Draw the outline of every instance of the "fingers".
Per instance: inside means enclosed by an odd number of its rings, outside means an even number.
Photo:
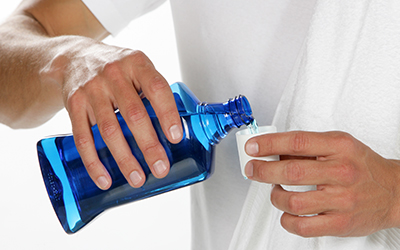
[[[70,111],[69,113],[71,121],[74,137],[76,147],[87,170],[89,175],[98,187],[104,190],[108,189],[111,185],[111,178],[103,165],[100,161],[98,157],[94,143],[90,124],[86,109],[86,107],[80,105],[84,103],[81,100],[77,102],[71,102],[74,104],[70,106]]]
[[[309,217],[299,216],[292,215],[288,213],[284,213],[281,218],[281,224],[283,228],[292,233],[304,237],[334,236],[339,236],[341,237],[348,236],[352,228],[350,222],[351,220],[344,216],[339,216],[331,214],[323,214]]]
[[[283,133],[267,134],[250,139],[246,144],[246,151],[249,155],[254,156],[283,155],[312,156],[322,156],[327,157],[336,153],[338,149],[346,149],[350,147],[354,140],[352,137],[345,133],[339,132],[334,132],[320,133],[312,132],[295,131]]]
[[[143,185],[145,180],[145,175],[140,165],[132,154],[128,144],[120,128],[120,126],[113,109],[107,98],[97,98],[91,100],[91,102],[96,118],[99,131],[103,139],[124,176],[130,185],[134,187],[139,187]]]
[[[274,206],[284,212],[281,218],[281,224],[289,232],[305,237],[332,236],[345,236],[346,232],[351,229],[350,221],[344,212],[345,211],[350,211],[351,207],[345,205],[342,198],[342,194],[324,190],[320,190],[303,192],[290,192],[283,189],[280,185],[276,185],[271,192],[271,201]]]
[[[180,118],[175,102],[175,100],[169,85],[165,79],[158,73],[149,59],[142,52],[134,52],[132,56],[133,73],[128,80],[123,77],[114,81],[112,88],[113,94],[121,114],[126,122],[143,154],[147,163],[155,177],[162,178],[167,175],[170,167],[168,158],[158,138],[151,121],[141,99],[138,94],[139,91],[150,101],[159,121],[164,133],[169,141],[173,143],[177,143],[181,141],[183,135]],[[126,84],[126,81],[132,81],[132,84]]]
[[[252,138],[246,144],[246,150],[249,155],[256,156],[281,155],[281,161],[270,162],[260,161],[252,161],[248,162],[245,168],[246,175],[251,179],[262,182],[289,185],[308,185],[331,184],[340,184],[346,186],[352,184],[357,176],[357,172],[352,161],[344,155],[353,153],[357,147],[354,138],[345,133],[339,132],[318,133],[308,132],[289,132],[285,133],[268,134]]]
[[[119,167],[129,184],[134,187],[141,187],[145,181],[145,175],[140,165],[132,154],[122,132],[114,112],[115,107],[119,109],[134,137],[147,163],[155,177],[162,178],[169,174],[169,161],[164,149],[160,142],[141,99],[138,93],[143,93],[150,102],[160,122],[163,131],[170,143],[177,143],[181,140],[183,135],[180,118],[171,89],[166,81],[155,69],[152,63],[143,53],[123,50],[123,58],[106,64],[96,75],[69,94],[66,105],[71,117],[74,135],[78,151],[89,174],[98,186],[103,189],[109,188],[111,184],[111,178],[98,158],[90,128],[95,120],[101,135]]]
[[[248,162],[245,167],[245,172],[248,178],[256,181],[274,184],[293,185],[309,185],[332,184],[339,184],[345,186],[347,186],[353,183],[356,176],[353,165],[349,164],[339,163],[334,160],[327,160],[323,161],[315,160],[302,160],[292,159],[294,160],[272,161],[270,162],[254,160]]]
[[[133,135],[138,146],[143,154],[146,162],[150,168],[155,177],[160,178],[165,177],[169,170],[169,162],[166,154],[159,140],[144,106],[143,105],[138,95],[135,95],[129,99],[132,101],[127,108],[126,106],[120,106],[120,111]],[[131,155],[130,151],[126,153]],[[120,146],[116,142],[115,145]]]
[[[159,120],[164,133],[169,141],[172,143],[177,143],[181,141],[183,134],[180,117],[178,112],[173,94],[168,83],[164,78],[154,67],[150,60],[141,52],[136,52],[133,57],[134,62],[139,65],[135,69],[135,74],[131,77],[135,79],[134,83],[137,89],[142,91],[145,96],[150,102]]]
[[[317,214],[330,211],[337,209],[337,200],[334,194],[329,193],[325,191],[318,190],[303,192],[292,192],[284,190],[281,185],[275,185],[271,193],[271,201],[274,206],[280,210],[288,213],[294,215],[310,215]]]
[[[123,100],[118,102],[119,111],[126,122],[135,139],[135,140],[142,152],[147,163],[155,177],[160,178],[165,177],[169,169],[169,162],[166,154],[158,138],[151,121],[141,99],[132,85],[125,85],[116,83],[114,86],[114,94],[117,100]],[[131,166],[130,170],[134,170]]]
[[[113,110],[108,97],[89,99],[89,103],[85,103],[78,93],[74,99],[79,99],[70,106],[70,115],[72,124],[75,143],[78,151],[89,175],[99,188],[106,190],[111,186],[112,182],[111,178],[107,171],[99,159],[94,143],[91,128],[88,117],[87,105],[89,106],[96,119],[99,130],[104,140],[123,174],[131,186],[136,187],[142,186],[145,180],[145,176],[140,166],[132,154],[128,145],[123,135]]]

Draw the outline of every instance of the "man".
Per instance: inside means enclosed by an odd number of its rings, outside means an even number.
[[[385,129],[377,128],[378,116],[396,117],[397,113],[389,107],[397,104],[396,73],[385,79],[386,88],[374,88],[377,83],[368,79],[358,80],[375,68],[361,60],[365,47],[374,48],[374,43],[364,42],[374,38],[369,28],[377,20],[384,22],[396,13],[394,7],[356,1],[354,5],[340,1],[333,3],[329,1],[238,1],[193,1],[171,1],[184,80],[200,99],[218,101],[242,92],[250,99],[256,118],[260,124],[275,123],[280,131],[299,130],[320,131],[341,130],[357,135],[360,141],[345,132],[288,132],[254,138],[245,146],[250,155],[282,155],[281,161],[270,163],[251,161],[246,167],[246,176],[255,181],[276,184],[271,192],[271,201],[278,210],[264,210],[272,215],[264,223],[248,221],[239,225],[231,247],[266,247],[329,248],[343,241],[337,238],[302,238],[289,234],[280,228],[278,220],[286,231],[305,237],[326,236],[371,236],[345,239],[345,247],[362,247],[379,233],[395,247],[398,232],[396,228],[385,234],[383,229],[398,227],[400,223],[398,181],[399,174],[398,161],[400,152],[391,145],[398,145],[397,118],[391,122],[385,121]],[[134,187],[140,187],[144,182],[144,175],[128,148],[117,125],[113,110],[118,108],[130,127],[154,175],[162,179],[168,172],[169,166],[166,156],[153,131],[140,100],[140,94],[144,94],[152,103],[162,124],[164,133],[171,142],[178,143],[182,136],[182,129],[171,93],[166,82],[142,52],[108,46],[99,42],[111,32],[115,34],[131,19],[156,6],[160,1],[121,2],[32,0],[23,2],[15,13],[1,28],[1,70],[2,100],[1,121],[14,127],[43,122],[64,106],[69,112],[78,149],[91,177],[100,188],[107,189],[111,184],[111,179],[97,158],[90,133],[90,126],[97,123],[104,139],[129,183]],[[193,217],[193,247],[199,249],[227,249],[237,223],[250,183],[243,180],[234,165],[239,163],[229,155],[236,150],[230,138],[224,140],[218,148],[215,177],[192,189]],[[289,191],[280,185],[316,185],[316,190],[302,193]],[[363,91],[361,82],[386,98],[380,102],[365,103],[364,99],[371,96],[371,91]],[[390,29],[378,29],[395,43]],[[246,238],[240,238],[244,226],[252,233]],[[390,10],[390,14],[373,16],[381,10]],[[12,109],[5,109],[4,103],[17,103]],[[388,74],[384,69],[371,76]],[[379,59],[388,52],[373,54]],[[368,247],[387,246],[376,242]],[[345,109],[350,104],[354,108],[349,113]],[[361,140],[373,146],[375,151],[365,145]],[[363,120],[363,115],[370,114],[368,121]],[[386,107],[385,112],[373,107]],[[362,62],[360,70],[355,62]],[[241,216],[246,218],[246,208]],[[371,123],[377,131],[371,131]],[[395,235],[393,240],[387,235]]]

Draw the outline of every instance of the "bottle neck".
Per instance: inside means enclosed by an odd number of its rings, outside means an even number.
[[[201,103],[198,107],[198,112],[200,115],[200,120],[202,124],[203,129],[207,137],[212,144],[216,144],[228,134],[231,129],[240,127],[243,125],[249,125],[254,119],[252,115],[252,111],[249,102],[245,96],[239,95],[240,96],[230,99],[224,103]]]

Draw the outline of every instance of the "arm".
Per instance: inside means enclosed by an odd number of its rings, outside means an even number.
[[[26,127],[33,127],[41,124],[49,119],[58,111],[64,107],[61,93],[63,80],[43,74],[45,68],[57,55],[64,54],[80,48],[74,48],[79,39],[82,47],[84,39],[70,36],[58,36],[62,34],[67,35],[77,34],[99,40],[107,36],[107,32],[81,1],[24,1],[13,14],[0,27],[0,52],[1,56],[0,61],[0,122],[15,128]]]
[[[169,162],[153,128],[138,93],[142,92],[151,102],[158,116],[164,132],[168,139],[173,143],[179,142],[182,136],[181,124],[172,93],[167,82],[154,67],[152,63],[142,52],[106,45],[98,41],[109,34],[80,0],[25,0],[8,20],[0,26],[0,55],[0,86],[2,90],[0,98],[0,121],[13,127],[35,126],[44,122],[65,106],[70,116],[76,145],[90,176],[100,188],[107,189],[111,184],[111,179],[106,170],[99,160],[95,149],[90,127],[98,123],[100,132],[125,177],[132,186],[139,187],[144,183],[145,177],[141,168],[131,153],[113,111],[118,108],[126,121],[155,176],[161,178],[168,174]]]
[[[385,159],[349,134],[340,132],[317,133],[309,132],[289,132],[260,136],[249,140],[246,145],[246,152],[253,156],[281,155],[281,161],[271,162],[251,161],[246,166],[246,173],[250,179],[263,182],[276,184],[271,193],[271,203],[284,212],[281,219],[281,224],[286,230],[304,237],[331,236],[366,236],[380,230],[400,226],[400,161],[396,160]],[[278,184],[289,185],[316,185],[317,189],[313,191],[303,192],[290,192],[285,190]],[[315,215],[306,217],[300,215]]]

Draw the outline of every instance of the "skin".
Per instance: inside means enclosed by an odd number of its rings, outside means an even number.
[[[166,81],[143,52],[102,44],[100,40],[110,35],[80,0],[25,0],[17,9],[0,27],[0,89],[0,122],[14,128],[34,127],[45,122],[61,109],[66,107],[71,120],[75,142],[82,159],[90,176],[101,189],[108,189],[111,185],[111,178],[97,156],[90,127],[98,123],[100,132],[129,184],[136,188],[142,186],[145,180],[145,176],[140,166],[132,154],[123,136],[114,112],[117,108],[126,121],[155,177],[162,178],[166,176],[169,170],[169,162],[166,154],[156,135],[146,111],[142,103],[140,94],[146,96],[150,101],[160,121],[163,131],[170,142],[177,143],[182,139],[182,127],[171,89]]]
[[[271,201],[274,206],[284,212],[281,218],[281,224],[289,232],[305,237],[330,236],[366,236],[383,229],[400,227],[400,188],[398,184],[400,175],[400,161],[383,158],[368,147],[347,133],[339,132],[332,132],[320,133],[296,131],[292,132],[262,135],[251,139],[246,143],[246,152],[252,156],[258,156],[281,155],[281,160],[274,162],[259,161],[255,160],[248,162],[245,168],[246,175],[251,179],[259,182],[270,183],[274,185],[271,194]],[[316,185],[317,190],[305,192],[292,192],[284,190],[281,185]],[[315,215],[306,217],[301,215]]]

